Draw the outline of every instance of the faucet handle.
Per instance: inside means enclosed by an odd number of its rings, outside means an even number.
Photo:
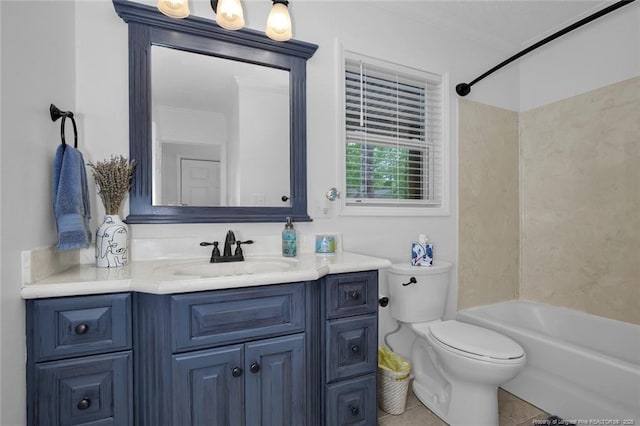
[[[244,241],[236,241],[236,248],[234,254],[234,256],[243,256],[243,252],[241,246],[243,244],[252,244],[255,242],[252,240],[248,240]]]
[[[218,240],[213,242],[202,242],[201,241],[200,246],[209,246],[213,245],[214,246],[213,248],[211,257],[219,257],[220,255],[220,251],[218,246],[219,244]]]

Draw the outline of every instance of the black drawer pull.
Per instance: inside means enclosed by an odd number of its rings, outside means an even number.
[[[358,416],[359,412],[359,408],[354,406],[351,406],[350,409],[351,414],[354,416]]]
[[[235,377],[239,377],[241,376],[243,371],[242,368],[235,366],[232,370],[232,376]]]
[[[253,373],[256,373],[260,371],[260,366],[257,362],[253,362],[250,367],[250,371]]]
[[[78,402],[77,407],[80,410],[84,410],[88,409],[91,405],[91,401],[90,399],[85,397],[86,398],[84,398]]]
[[[79,335],[83,335],[87,333],[89,329],[89,327],[88,325],[83,323],[84,324],[78,324],[75,328],[75,333]]]
[[[349,292],[349,297],[354,300],[359,300],[361,296],[361,295],[360,291],[353,291]]]
[[[360,347],[357,345],[353,345],[351,349],[352,353],[356,354],[360,352]]]

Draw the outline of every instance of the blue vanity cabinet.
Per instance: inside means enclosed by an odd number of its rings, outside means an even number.
[[[334,426],[349,425],[377,425],[377,322],[378,278],[377,271],[368,271],[355,273],[328,275],[324,279],[321,303],[322,320],[321,345],[324,350],[324,367],[322,372],[324,415],[323,424]]]
[[[293,283],[170,295],[139,294],[136,357],[135,367],[137,381],[136,426],[204,425],[262,425],[295,426],[315,424],[317,415],[311,406],[314,370],[320,370],[312,364],[311,349],[315,321],[309,315],[318,303],[318,282]]]
[[[375,425],[377,412],[376,390],[377,352],[377,271],[332,274],[312,281],[174,294],[120,293],[27,300],[27,405],[29,426],[87,425],[154,426],[224,425],[229,426],[310,426]]]
[[[132,295],[127,293],[105,295],[28,300],[26,304],[27,340],[27,420],[29,425],[78,425],[82,424],[133,425],[133,396],[132,307]]]

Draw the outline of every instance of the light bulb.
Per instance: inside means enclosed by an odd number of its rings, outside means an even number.
[[[245,23],[243,15],[243,10],[239,0],[219,0],[217,5],[216,16],[216,22],[222,27],[229,30],[237,30],[243,28]]]
[[[286,41],[292,38],[291,21],[287,5],[282,3],[274,3],[268,18],[266,32],[267,36],[272,39],[278,41]]]
[[[188,5],[188,0],[158,0],[157,8],[161,12],[167,16],[175,18],[185,18],[189,16],[190,12]]]

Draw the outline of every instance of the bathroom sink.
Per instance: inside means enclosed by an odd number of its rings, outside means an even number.
[[[176,276],[198,276],[204,278],[227,276],[249,275],[267,273],[290,271],[295,265],[297,261],[293,259],[285,259],[277,257],[252,257],[240,262],[216,263],[211,263],[207,260],[202,260],[185,262],[168,266],[167,267],[169,273]]]

